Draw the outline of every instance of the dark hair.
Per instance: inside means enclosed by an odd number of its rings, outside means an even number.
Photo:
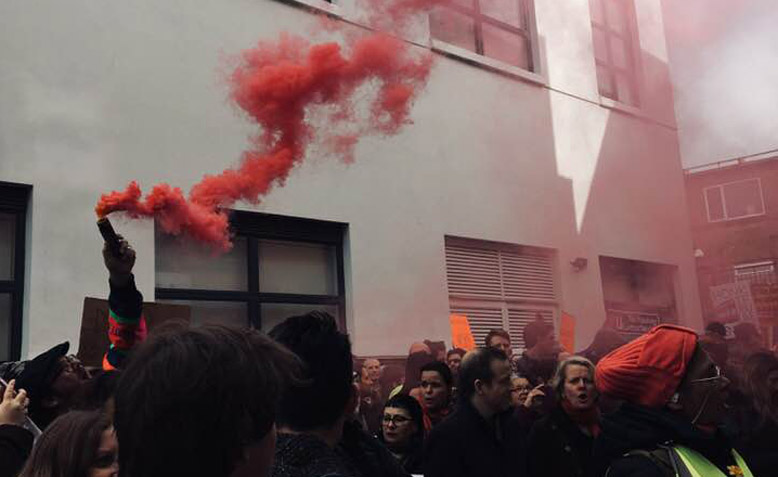
[[[705,331],[710,333],[719,334],[722,338],[726,337],[727,333],[726,327],[720,322],[712,321],[705,327]]]
[[[93,411],[73,411],[62,415],[56,419],[49,425],[36,442],[31,454],[24,468],[19,477],[86,477],[95,463],[103,431],[110,427],[110,421],[101,413]]]
[[[294,378],[300,364],[294,355],[256,330],[231,328],[220,326],[203,326],[196,328],[177,330],[168,329],[152,337],[135,351],[121,377],[115,395],[116,404],[115,425],[120,446],[120,471],[122,476],[143,477],[178,475],[228,476],[242,459],[244,447],[262,439],[273,427],[278,399],[286,382]]]
[[[767,378],[769,373],[778,370],[778,358],[773,353],[765,351],[761,351],[753,354],[747,358],[744,364],[743,370],[745,390],[750,399],[753,406],[760,417],[762,423],[772,422],[778,425],[778,406],[774,395],[774,391],[771,389]]]
[[[108,371],[99,371],[90,379],[84,383],[79,391],[74,408],[82,410],[97,410],[102,409],[113,396],[117,387],[120,375],[120,370],[110,370]]]
[[[413,437],[418,440],[414,444],[420,447],[424,437],[423,411],[418,401],[414,398],[408,395],[403,394],[399,394],[394,396],[385,403],[384,408],[396,408],[405,410],[410,415],[411,419],[417,426],[417,430]],[[383,431],[379,432],[379,438],[383,443]]]
[[[405,374],[405,380],[400,392],[402,394],[409,394],[414,389],[418,387],[420,382],[420,371],[423,366],[431,362],[435,361],[431,355],[423,351],[419,351],[409,355],[406,361]]]
[[[475,392],[475,381],[480,380],[489,384],[494,377],[491,366],[492,361],[503,361],[508,359],[507,355],[501,350],[497,348],[487,347],[483,347],[469,352],[463,360],[459,370],[459,385],[458,392],[461,399],[468,399],[472,397]]]
[[[537,320],[528,323],[523,330],[523,336],[526,350],[534,347],[542,337],[555,330],[552,324],[535,319]]]
[[[421,374],[426,371],[432,371],[436,372],[440,374],[447,387],[450,389],[453,384],[453,376],[451,371],[449,367],[444,363],[438,361],[434,361],[424,365],[420,368],[419,377],[421,381]]]
[[[446,358],[449,359],[451,355],[456,354],[463,358],[466,353],[465,349],[457,348],[456,347],[451,349],[447,352]]]
[[[339,331],[334,318],[326,312],[314,311],[304,315],[290,317],[272,329],[269,334],[273,339],[286,346],[302,360],[305,366],[304,376],[307,382],[288,387],[284,393],[279,410],[278,422],[297,430],[302,431],[331,426],[342,416],[352,391],[353,358],[349,339],[347,335]]]
[[[382,392],[382,400],[386,401],[389,395],[393,390],[397,384],[402,382],[404,378],[404,370],[399,366],[390,364],[385,366],[379,378],[379,381]]]
[[[437,341],[425,340],[422,342],[428,346],[433,357],[436,359],[440,352],[446,353],[446,346],[444,341]]]
[[[506,339],[510,342],[511,341],[509,333],[505,330],[501,329],[491,329],[486,336],[484,342],[484,346],[489,347],[491,346],[491,340],[496,336],[502,337]]]

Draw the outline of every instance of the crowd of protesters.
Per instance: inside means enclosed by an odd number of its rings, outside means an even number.
[[[540,317],[523,328],[524,353],[515,356],[509,332],[498,329],[490,331],[481,346],[469,351],[426,340],[412,344],[405,360],[383,363],[377,358],[355,359],[348,336],[339,330],[333,317],[321,311],[288,318],[265,334],[255,330],[212,326],[192,327],[173,325],[147,333],[141,297],[132,274],[136,254],[125,241],[116,253],[106,246],[103,255],[109,273],[110,341],[101,369],[87,369],[68,353],[69,343],[60,344],[29,361],[0,363],[0,375],[5,383],[0,404],[0,477],[151,477],[162,476],[385,477],[423,475],[430,477],[558,477],[778,476],[778,356],[765,347],[758,327],[747,323],[736,326],[731,340],[724,325],[711,322],[702,335],[680,326],[661,325],[630,341],[608,327],[599,331],[590,346],[574,355],[561,350],[552,325]]]

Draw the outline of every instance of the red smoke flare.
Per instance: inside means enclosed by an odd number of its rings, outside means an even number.
[[[283,33],[277,42],[261,42],[256,48],[244,52],[239,65],[230,76],[231,98],[262,128],[252,148],[243,153],[239,166],[228,169],[217,175],[207,175],[192,188],[187,199],[180,189],[164,184],[156,185],[144,199],[137,183],[132,182],[125,191],[103,195],[95,209],[100,218],[112,212],[123,211],[133,218],[154,217],[166,233],[185,234],[223,250],[229,249],[228,219],[224,210],[241,200],[256,203],[276,185],[283,185],[291,170],[302,160],[311,141],[318,138],[332,151],[348,161],[353,160],[353,150],[360,136],[367,134],[395,134],[408,122],[411,105],[428,79],[432,65],[432,55],[413,55],[408,44],[386,33],[375,32],[347,39],[345,47],[335,42],[311,44],[302,37]],[[379,0],[371,11],[370,19],[381,13],[381,27],[402,27],[409,16],[429,8],[442,0]],[[355,92],[366,85],[376,90],[368,109],[370,116],[366,122],[357,121]],[[305,118],[315,107],[327,113],[327,131],[314,129]]]

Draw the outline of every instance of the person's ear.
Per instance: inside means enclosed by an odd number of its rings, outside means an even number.
[[[483,388],[484,384],[482,380],[478,379],[477,378],[474,382],[474,387],[476,394],[483,394]]]

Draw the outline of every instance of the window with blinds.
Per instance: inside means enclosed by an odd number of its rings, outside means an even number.
[[[509,331],[513,348],[524,348],[522,328],[539,315],[546,321],[553,324],[557,313],[558,301],[554,254],[551,250],[539,248],[450,237],[446,237],[445,250],[448,289],[451,313],[467,316],[476,344],[483,345],[486,334],[493,328],[501,328]]]

